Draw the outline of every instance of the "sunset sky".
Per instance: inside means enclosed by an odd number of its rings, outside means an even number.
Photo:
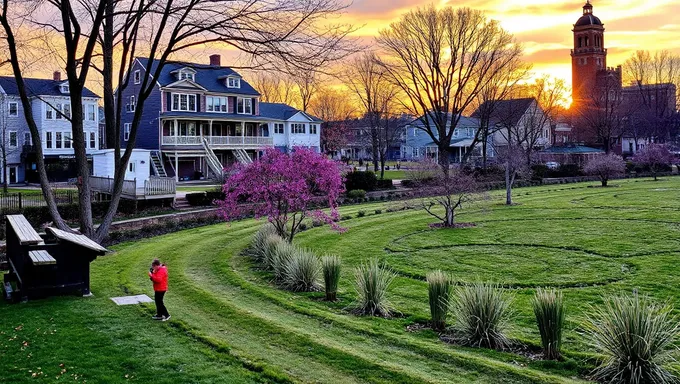
[[[439,6],[469,7],[485,11],[488,16],[501,22],[505,29],[513,33],[525,47],[526,61],[533,63],[535,74],[545,73],[565,79],[571,85],[571,67],[570,50],[572,46],[572,26],[581,15],[585,0],[442,0],[433,2]],[[608,66],[620,65],[636,50],[657,50],[666,49],[680,52],[680,3],[676,0],[593,0],[594,15],[599,17],[605,25],[605,42],[608,49]],[[432,3],[427,0],[354,0],[345,16],[345,20],[362,27],[354,34],[370,45],[373,36],[410,9]]]

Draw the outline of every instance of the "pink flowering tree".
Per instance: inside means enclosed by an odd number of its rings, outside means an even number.
[[[655,181],[657,180],[657,173],[671,165],[674,159],[674,157],[672,153],[666,145],[658,144],[649,144],[648,146],[639,152],[634,158],[634,162],[642,166],[648,167],[653,176]]]
[[[335,230],[342,230],[335,222],[338,216],[337,209],[337,199],[344,190],[339,164],[309,149],[297,148],[290,153],[285,153],[269,147],[261,158],[248,165],[237,164],[227,171],[228,176],[223,187],[225,199],[219,203],[223,215],[228,221],[253,211],[256,218],[266,217],[275,227],[279,235],[291,243],[303,220],[310,216],[327,223]],[[314,207],[325,205],[331,209],[328,213]]]
[[[600,178],[602,187],[607,187],[609,179],[616,176],[625,174],[625,162],[622,157],[612,153],[608,154],[597,156],[588,161],[584,167],[584,172],[591,175],[597,176]]]

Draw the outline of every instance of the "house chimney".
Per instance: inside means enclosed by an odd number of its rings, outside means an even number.
[[[56,71],[54,72],[53,73],[53,80],[56,81],[61,81],[61,75],[60,71]]]
[[[211,66],[221,66],[221,56],[218,54],[214,54],[210,56],[209,57]]]

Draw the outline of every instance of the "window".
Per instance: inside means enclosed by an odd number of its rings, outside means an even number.
[[[237,101],[237,113],[240,114],[252,114],[252,99],[248,98],[238,98]]]
[[[197,134],[196,128],[196,124],[191,122],[179,122],[179,136],[196,136]]]
[[[71,92],[70,91],[69,85],[64,84],[66,85],[61,85],[60,88],[61,93],[67,94]]]
[[[24,135],[24,145],[29,146],[33,145],[32,144],[32,137],[30,132],[25,132]]]
[[[310,134],[317,134],[317,130],[318,128],[317,124],[310,124]]]
[[[211,112],[227,112],[227,101],[226,97],[207,96],[206,99],[206,111]]]
[[[11,116],[18,116],[18,103],[16,102],[9,102],[8,107],[8,115]]]
[[[64,106],[63,107],[62,111],[64,116],[69,119],[71,118],[71,108],[70,104],[66,103],[62,105]]]
[[[53,148],[53,136],[52,132],[46,132],[46,148],[49,149]]]
[[[277,134],[284,134],[284,124],[282,123],[275,123],[274,126],[274,133]]]
[[[96,149],[96,133],[94,132],[90,132],[90,138],[89,142],[90,144],[90,148],[94,149],[95,147]]]
[[[55,147],[55,148],[60,149],[62,148],[62,138],[63,140],[62,133],[60,132],[56,132]]]
[[[296,123],[292,123],[294,124],[291,124],[291,132],[294,134],[304,134],[306,133],[305,124]]]
[[[196,112],[196,94],[180,94],[172,93],[172,111],[189,111]]]
[[[18,147],[18,139],[17,132],[15,131],[9,131],[9,146],[10,148],[14,148]]]
[[[131,123],[125,123],[124,126],[124,141],[128,141],[130,137],[131,125]]]
[[[140,84],[141,82],[141,74],[139,70],[136,70],[134,73],[134,83],[136,84]]]
[[[129,101],[128,107],[127,108],[128,112],[135,112],[136,103],[134,94],[133,96],[130,96]]]
[[[192,71],[188,70],[181,70],[179,73],[179,80],[189,80],[194,81],[195,79],[194,74]]]
[[[130,162],[128,166],[128,171],[132,173],[136,172],[135,171],[135,164],[134,162]]]
[[[412,151],[412,156],[415,158],[419,157],[418,156],[418,148],[413,148]]]
[[[68,149],[72,147],[72,142],[70,133],[66,132],[64,132],[62,136],[64,141],[63,147]]]
[[[46,110],[45,117],[46,119],[50,120],[54,119],[55,112],[54,110],[49,104],[45,103],[45,112]]]
[[[87,105],[87,120],[92,121],[96,121],[96,106],[91,104],[89,105]]]
[[[236,77],[228,77],[227,80],[227,87],[230,88],[240,88],[240,79]]]

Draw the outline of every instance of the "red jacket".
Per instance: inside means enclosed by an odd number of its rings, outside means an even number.
[[[168,273],[166,265],[161,265],[155,273],[149,272],[149,275],[153,283],[154,291],[159,292],[167,291],[168,287]]]

